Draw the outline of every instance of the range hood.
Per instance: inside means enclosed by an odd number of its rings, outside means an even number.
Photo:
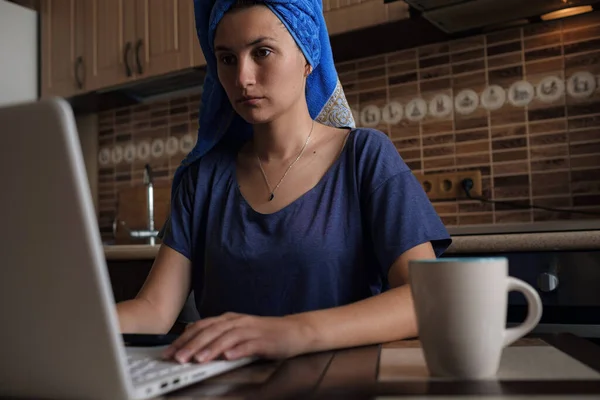
[[[589,0],[403,0],[419,12],[421,16],[446,33],[451,34],[484,29],[491,30],[527,22],[531,20],[538,19],[541,15],[570,7],[595,5],[600,2]]]
[[[174,97],[201,93],[206,72],[204,68],[189,68],[184,70],[150,78],[137,80],[129,83],[87,93],[69,98],[69,102],[76,113],[99,112],[104,110],[157,101]]]

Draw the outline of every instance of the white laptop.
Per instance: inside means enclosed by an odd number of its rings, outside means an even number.
[[[180,364],[161,360],[158,355],[164,347],[126,347],[119,330],[112,291],[76,126],[70,105],[61,98],[0,108],[0,183],[2,187],[0,197],[0,322],[0,396],[39,398],[117,399],[134,399],[151,398],[252,362],[250,358],[234,361],[216,361],[206,364]]]

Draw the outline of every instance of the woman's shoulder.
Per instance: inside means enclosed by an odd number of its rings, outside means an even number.
[[[235,163],[235,153],[225,146],[218,144],[201,157],[189,163],[182,174],[182,179],[187,180],[190,186],[191,184],[195,190],[203,186],[210,187],[227,175],[231,170],[231,165]]]
[[[372,128],[364,128],[360,127],[352,130],[351,135],[351,146],[356,165],[359,171],[363,171],[369,175],[377,174],[381,176],[411,171],[405,163],[394,144],[387,134],[379,130]]]

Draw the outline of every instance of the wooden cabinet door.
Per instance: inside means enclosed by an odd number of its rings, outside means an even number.
[[[84,43],[84,34],[83,3],[77,0],[45,0],[40,3],[41,41],[41,97],[57,96],[68,97],[79,93],[85,90],[85,67],[86,61],[83,53]]]
[[[86,81],[89,90],[93,90],[113,86],[132,80],[135,76],[135,57],[134,53],[135,47],[136,7],[134,0],[85,0],[86,52]]]
[[[190,13],[193,13],[193,5],[191,0],[137,0],[137,40],[135,45],[136,55],[139,60],[139,66],[136,62],[138,78],[154,76],[192,67],[192,46],[190,32]]]

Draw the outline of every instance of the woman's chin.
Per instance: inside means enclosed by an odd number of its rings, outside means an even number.
[[[272,114],[267,112],[263,109],[259,109],[255,108],[256,109],[247,109],[237,110],[238,114],[248,123],[253,125],[257,125],[267,123],[272,120]]]

